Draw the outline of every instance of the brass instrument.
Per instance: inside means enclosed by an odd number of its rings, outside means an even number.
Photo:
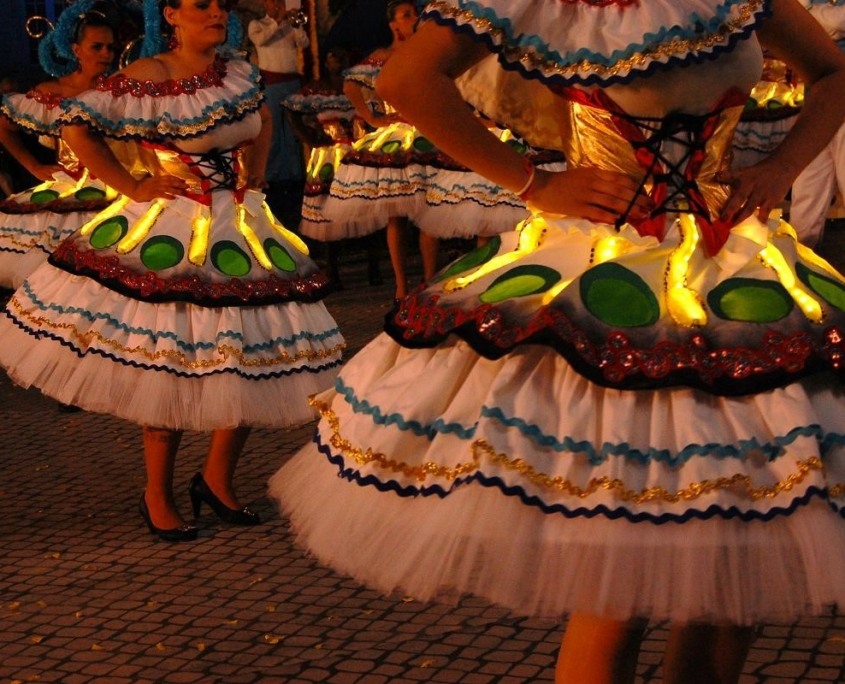
[[[288,11],[283,15],[283,19],[291,26],[294,28],[301,28],[307,25],[308,21],[308,16],[301,8],[297,8]]]

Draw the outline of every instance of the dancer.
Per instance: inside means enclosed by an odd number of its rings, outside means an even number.
[[[0,142],[30,173],[41,181],[37,186],[11,196],[0,204],[0,287],[16,289],[30,273],[43,263],[61,241],[107,205],[116,195],[100,181],[92,178],[66,144],[61,141],[58,120],[70,98],[94,87],[98,79],[114,67],[114,33],[103,14],[97,10],[97,0],[77,0],[72,7],[61,14],[54,29],[45,35],[39,48],[39,58],[43,69],[54,78],[40,84],[25,94],[7,94],[0,105]],[[57,163],[44,165],[28,148],[21,137],[22,133],[33,133],[56,150]]]
[[[150,531],[168,542],[197,539],[197,527],[187,524],[176,507],[172,483],[176,454],[183,429],[213,431],[204,470],[191,480],[189,494],[196,516],[204,502],[225,522],[253,526],[260,518],[237,498],[232,479],[251,425],[282,427],[312,418],[305,397],[330,385],[344,344],[334,321],[319,301],[330,285],[309,258],[303,242],[276,222],[256,188],[262,187],[270,118],[263,105],[256,70],[244,61],[226,58],[216,50],[228,38],[237,46],[239,27],[221,0],[148,0],[144,7],[147,32],[143,52],[155,56],[139,60],[72,103],[63,134],[87,168],[121,193],[121,197],[72,235],[13,295],[0,322],[0,362],[17,384],[37,387],[60,401],[119,416],[143,425],[147,485],[139,506]],[[147,174],[131,175],[108,150],[103,138],[138,140]]]
[[[439,238],[488,236],[509,230],[528,213],[522,200],[514,194],[476,174],[443,153],[410,124],[403,122],[390,105],[374,94],[375,83],[383,67],[413,33],[417,19],[415,4],[408,2],[390,2],[388,6],[388,20],[395,39],[390,47],[378,50],[346,73],[345,91],[359,115],[377,130],[359,139],[346,155],[332,182],[329,196],[321,206],[319,215],[303,226],[304,234],[325,241],[372,233],[386,225],[388,249],[396,281],[395,297],[407,295],[408,285],[406,269],[409,220],[419,228],[424,278],[432,278],[436,268]],[[514,149],[522,149],[528,159],[537,153],[514,138]],[[493,130],[490,134],[513,138],[509,132]],[[538,157],[537,161],[558,162]]]
[[[800,173],[793,184],[790,209],[790,221],[802,241],[810,247],[816,247],[823,238],[826,219],[837,189],[841,195],[845,189],[845,122],[830,142]],[[841,0],[800,0],[838,46],[845,52],[845,2]]]
[[[367,133],[366,125],[343,92],[344,80],[343,73],[349,66],[348,51],[336,45],[326,52],[321,78],[317,81],[307,84],[297,93],[286,98],[283,102],[289,122],[296,133],[310,149],[301,214],[300,231],[307,236],[323,222],[322,208],[329,194],[331,183],[343,157],[349,152],[354,141]],[[382,281],[378,261],[378,244],[374,233],[364,238],[368,261],[368,277],[370,285],[380,285]],[[328,275],[336,289],[343,289],[338,267],[338,241],[325,241]]]
[[[834,133],[845,112],[845,59],[795,0],[655,0],[649,3],[540,0],[441,1],[430,4],[422,28],[387,65],[378,83],[381,94],[444,151],[528,199],[534,214],[518,230],[453,263],[388,315],[386,332],[351,360],[331,391],[312,400],[323,416],[312,443],[280,469],[269,485],[302,545],[318,559],[383,591],[399,588],[421,600],[470,591],[519,613],[569,619],[558,662],[557,682],[569,684],[631,684],[646,619],[674,620],[663,667],[665,684],[735,684],[757,620],[789,620],[845,602],[845,574],[827,560],[845,554],[845,424],[840,360],[845,349],[845,278],[798,241],[789,225],[767,218],[799,172]],[[762,69],[761,43],[794,67],[810,88],[800,118],[777,150],[754,168],[729,170],[731,132]],[[516,116],[530,142],[565,150],[569,170],[553,174],[526,167],[522,156],[493,139],[468,111],[452,80],[461,74],[481,97],[474,104],[505,125]],[[426,89],[407,86],[411,73]]]

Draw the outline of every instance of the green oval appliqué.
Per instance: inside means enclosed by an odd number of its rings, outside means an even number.
[[[592,315],[608,325],[622,327],[640,327],[652,325],[658,320],[660,312],[658,300],[644,280],[635,273],[620,265],[611,262],[595,266],[584,273],[580,281],[580,295],[585,306]]]
[[[219,271],[228,276],[235,277],[240,277],[249,273],[251,269],[251,259],[238,245],[231,241],[221,241],[214,244],[211,250],[211,259],[213,264]]]
[[[461,257],[446,268],[444,272],[435,278],[432,282],[438,282],[475,268],[488,261],[498,252],[501,244],[501,238],[497,235],[489,240],[486,244],[476,249]]]
[[[796,273],[801,281],[814,292],[821,297],[828,303],[842,311],[845,311],[845,286],[829,277],[811,270],[799,262],[796,266]]]
[[[97,188],[90,187],[86,188],[82,188],[75,193],[74,196],[78,201],[87,201],[101,199],[105,197],[107,193]]]
[[[156,271],[172,267],[180,263],[184,256],[184,248],[182,244],[173,237],[163,235],[154,237],[144,243],[140,251],[141,260],[144,265],[151,270]]]
[[[53,201],[59,197],[59,193],[53,190],[46,189],[35,192],[30,196],[30,202],[37,204],[41,204]]]
[[[708,304],[715,314],[724,320],[761,323],[768,323],[780,320],[788,315],[794,306],[794,302],[781,283],[747,278],[732,278],[721,283],[708,294],[707,299]]]
[[[128,232],[128,220],[123,216],[116,216],[103,221],[94,228],[89,239],[90,244],[96,249],[101,249],[110,247],[119,241]]]
[[[485,303],[497,303],[508,299],[541,293],[546,291],[560,280],[561,276],[556,270],[540,265],[526,265],[515,267],[495,279],[488,289],[479,296],[479,300]]]
[[[281,270],[287,272],[294,272],[296,269],[296,263],[287,250],[273,238],[267,238],[263,244],[266,251],[270,259],[275,266]]]

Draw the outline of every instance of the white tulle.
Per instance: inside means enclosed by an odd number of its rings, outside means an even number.
[[[337,421],[337,433],[325,417],[318,427],[318,440],[354,481],[338,476],[339,467],[313,445],[307,446],[272,477],[269,488],[304,546],[325,563],[385,591],[400,589],[422,599],[469,591],[521,613],[557,617],[571,611],[587,611],[622,618],[637,615],[657,618],[753,621],[792,619],[845,600],[845,574],[829,561],[845,552],[845,525],[828,503],[810,494],[845,481],[845,451],[841,446],[844,396],[834,380],[824,376],[776,390],[739,398],[713,397],[691,389],[626,392],[598,387],[581,377],[557,354],[538,346],[528,346],[494,362],[477,355],[463,342],[452,341],[431,350],[407,350],[382,335],[350,362],[339,381],[338,391],[321,395]],[[604,475],[636,494],[660,488],[688,493],[672,501],[658,497],[626,501],[608,488],[581,496],[549,484],[537,474],[582,486]],[[478,439],[512,460],[510,466],[481,454],[474,468],[455,478],[438,470],[472,464]],[[754,487],[771,488],[771,495],[755,495],[743,484],[699,491],[695,486],[736,476],[747,477]],[[825,464],[784,487],[799,461],[814,458]],[[724,516],[741,512],[747,519],[688,519],[690,510],[705,515],[716,508]],[[512,466],[523,457],[531,470]]]
[[[8,305],[7,317],[0,321],[0,363],[19,386],[37,386],[50,397],[92,411],[108,413],[142,424],[177,429],[205,430],[240,425],[285,426],[312,418],[306,397],[327,388],[334,378],[344,343],[336,325],[322,303],[247,307],[204,307],[177,302],[153,304],[124,297],[89,279],[70,275],[45,263],[19,290]]]

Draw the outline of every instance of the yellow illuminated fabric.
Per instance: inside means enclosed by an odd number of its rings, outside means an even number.
[[[123,195],[110,206],[98,214],[86,224],[81,227],[80,232],[82,235],[86,235],[98,225],[103,222],[120,214],[131,201],[130,197]]]
[[[202,266],[205,262],[207,258],[209,241],[210,228],[212,220],[211,215],[211,209],[203,207],[203,211],[193,219],[191,237],[188,252],[188,258],[191,263],[197,266]]]
[[[689,214],[681,214],[678,220],[682,239],[680,245],[671,253],[666,271],[665,286],[666,303],[670,315],[677,324],[687,327],[702,326],[707,323],[707,317],[700,295],[687,286],[687,274],[690,260],[694,253],[698,242],[698,230],[693,216]]]
[[[126,254],[130,252],[148,236],[150,231],[165,207],[166,201],[157,198],[144,213],[140,219],[130,226],[125,236],[118,242],[117,251],[120,254]]]
[[[445,292],[453,292],[464,288],[489,273],[515,262],[534,251],[541,245],[548,229],[545,220],[540,216],[533,216],[532,218],[521,223],[518,227],[519,238],[516,248],[509,252],[495,256],[470,274],[450,279],[445,282],[444,287]]]

